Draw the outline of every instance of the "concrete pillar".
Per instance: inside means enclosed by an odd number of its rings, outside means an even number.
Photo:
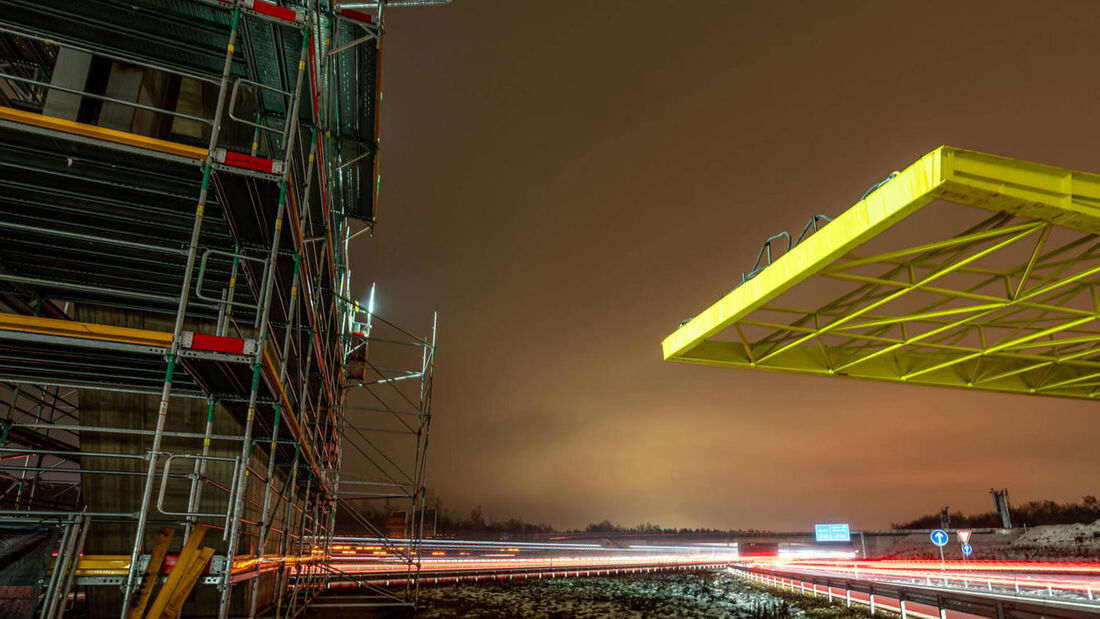
[[[179,98],[180,78],[160,71],[145,71],[138,97],[138,103],[159,108],[170,108]],[[169,137],[171,125],[174,117],[164,113],[158,113],[139,109],[134,112],[132,127],[134,133],[165,139]]]
[[[104,96],[129,102],[137,102],[139,96],[144,75],[144,68],[117,62],[112,63]],[[98,123],[102,127],[131,133],[135,108],[127,105],[104,101],[101,106]]]
[[[92,55],[85,52],[74,50],[69,48],[61,47],[58,52],[57,60],[50,81],[50,85],[76,90],[84,90],[91,66]],[[43,110],[44,115],[72,121],[76,121],[78,117],[82,99],[80,95],[49,88],[46,97]]]

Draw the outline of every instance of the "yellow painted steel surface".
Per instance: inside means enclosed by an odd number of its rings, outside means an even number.
[[[1100,397],[1100,176],[943,146],[920,159],[667,337],[662,344],[665,360],[1007,392],[1086,398]],[[904,220],[936,201],[937,238],[912,245],[905,241]],[[965,224],[977,214],[985,219]]]
[[[130,555],[82,555],[79,559],[75,572],[77,576],[123,576],[129,573]],[[236,574],[251,571],[263,564],[282,564],[291,565],[300,563],[323,562],[325,558],[323,554],[315,553],[311,556],[307,555],[299,556],[264,555],[262,562],[254,555],[246,555],[235,558],[232,567],[232,573]]]
[[[202,161],[206,156],[208,150],[169,141],[77,122],[0,106],[0,119],[65,133],[179,156]]]
[[[72,321],[20,315],[5,313],[0,313],[0,330],[105,341],[167,348],[171,343],[172,337],[171,333]]]
[[[127,555],[82,555],[78,560],[75,572],[75,576],[119,576],[128,574],[131,556]]]

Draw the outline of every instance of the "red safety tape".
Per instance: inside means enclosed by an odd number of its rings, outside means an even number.
[[[340,16],[366,23],[373,23],[373,16],[368,13],[352,9],[340,9]]]
[[[266,15],[287,21],[296,22],[298,16],[296,11],[288,8],[279,6],[273,3],[262,0],[254,0],[252,9],[258,13]]]
[[[195,333],[192,338],[191,349],[220,352],[234,354],[244,354],[245,340],[238,338]]]
[[[232,151],[225,151],[224,162],[226,165],[248,169],[267,173],[271,173],[274,167],[274,160],[249,155]]]

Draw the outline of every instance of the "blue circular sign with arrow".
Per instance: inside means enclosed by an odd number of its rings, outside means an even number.
[[[946,546],[950,538],[947,532],[941,529],[933,530],[930,535],[932,543],[937,546],[941,547]]]
[[[964,556],[970,556],[973,551],[973,546],[968,543],[962,545],[961,549]]]

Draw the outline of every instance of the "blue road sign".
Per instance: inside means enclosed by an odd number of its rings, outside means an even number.
[[[961,549],[964,556],[970,556],[973,551],[973,546],[968,543],[962,545]]]
[[[941,529],[932,530],[930,537],[933,544],[940,547],[946,546],[950,538],[947,532]]]
[[[846,542],[851,541],[851,536],[850,529],[848,524],[815,524],[815,539],[819,542]]]

